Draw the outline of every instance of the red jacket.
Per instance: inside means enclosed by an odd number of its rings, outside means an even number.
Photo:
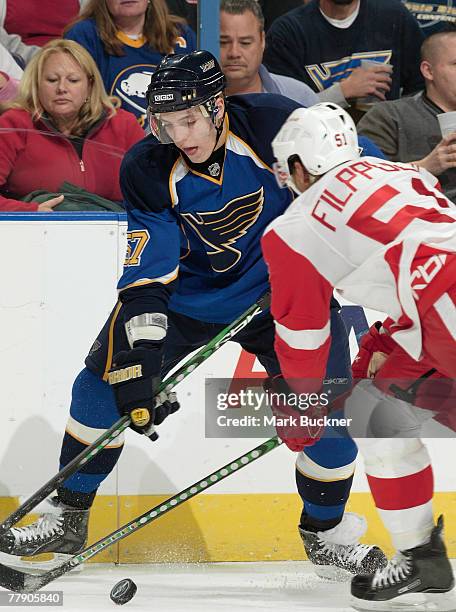
[[[43,45],[53,38],[60,38],[66,25],[77,16],[80,10],[81,0],[40,0],[40,3],[35,0],[0,0],[0,24],[9,34],[18,34],[26,45]]]
[[[144,131],[139,125],[134,115],[124,110],[118,110],[114,117],[107,118],[85,137],[81,160],[69,138],[51,128],[43,121],[33,122],[29,113],[21,109],[11,109],[0,116],[0,193],[0,211],[36,211],[38,203],[25,203],[12,198],[23,196],[37,189],[43,189],[50,192],[57,192],[62,182],[67,181],[112,201],[121,201],[122,197],[119,185],[119,170],[122,159],[126,151],[144,136]]]

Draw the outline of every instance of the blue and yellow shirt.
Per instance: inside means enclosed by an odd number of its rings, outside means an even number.
[[[106,90],[108,94],[118,97],[121,102],[122,108],[135,114],[143,127],[146,114],[146,92],[151,79],[151,75],[165,55],[150,47],[144,37],[134,40],[119,31],[116,35],[122,43],[123,56],[110,55],[106,52],[93,19],[87,19],[76,24],[66,33],[65,37],[77,42],[87,49],[94,59],[100,71]],[[183,25],[181,35],[177,38],[174,53],[188,53],[196,49],[196,37],[193,31],[187,26]]]

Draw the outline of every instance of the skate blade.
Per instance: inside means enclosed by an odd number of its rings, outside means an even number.
[[[321,578],[328,581],[341,583],[350,581],[353,577],[353,574],[347,570],[331,565],[314,565],[314,570],[317,575]]]
[[[33,557],[24,557],[12,555],[0,552],[0,563],[22,571],[32,571],[36,570],[49,571],[69,560],[73,555],[61,553],[50,553],[52,558],[45,560],[37,560]],[[75,572],[83,570],[83,564],[80,564],[71,571]]]
[[[350,605],[357,611],[364,612],[456,612],[456,588],[451,591],[437,594],[431,593],[412,593],[400,596],[391,600],[383,601],[370,601],[357,598],[351,597]]]

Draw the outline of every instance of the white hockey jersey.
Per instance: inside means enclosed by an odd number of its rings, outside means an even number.
[[[334,289],[353,303],[387,313],[393,320],[389,330],[393,338],[415,359],[419,359],[422,349],[420,317],[448,287],[456,282],[456,208],[437,188],[438,182],[430,173],[415,166],[367,157],[340,165],[326,174],[292,203],[285,213],[269,225],[262,239],[263,252],[269,268],[272,291],[272,311],[276,327],[275,346],[285,378],[313,378],[317,389],[325,372],[330,342],[329,304]]]

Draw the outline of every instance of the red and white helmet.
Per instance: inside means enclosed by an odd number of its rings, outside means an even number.
[[[319,176],[324,174],[333,168],[347,161],[354,160],[360,156],[356,128],[351,116],[335,103],[319,103],[307,108],[299,108],[292,112],[272,142],[273,151],[277,161],[275,168],[277,177],[280,184],[285,183],[297,191],[291,177],[288,161],[290,157],[297,155],[310,175]]]

